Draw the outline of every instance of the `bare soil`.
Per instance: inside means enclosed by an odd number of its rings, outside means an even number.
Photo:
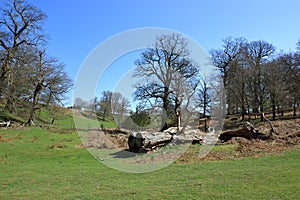
[[[256,139],[249,140],[242,138],[237,137],[232,139],[225,143],[218,143],[219,147],[225,146],[229,146],[232,148],[219,148],[219,150],[214,150],[210,152],[203,158],[197,157],[198,151],[201,147],[197,149],[190,148],[179,160],[184,163],[186,163],[204,160],[218,160],[237,159],[247,157],[257,157],[265,155],[275,155],[280,154],[287,151],[291,151],[299,149],[300,141],[300,118],[291,119],[272,121],[275,133],[270,140],[263,141]],[[270,130],[270,125],[266,122],[261,122],[254,127],[260,131],[260,132],[268,134]],[[238,126],[234,126],[234,130],[242,127],[242,123]],[[228,126],[226,130],[230,130]]]
[[[184,163],[196,162],[206,160],[216,160],[237,159],[247,157],[256,157],[266,155],[280,154],[286,151],[292,151],[299,148],[300,142],[300,119],[298,118],[292,119],[272,121],[275,132],[270,140],[263,141],[258,139],[246,140],[248,139],[236,137],[225,143],[218,143],[216,149],[211,151],[203,158],[199,158],[199,151],[202,145],[193,145],[185,152],[182,155],[177,162]],[[83,145],[88,148],[93,148],[102,149],[100,148],[126,150],[128,149],[127,139],[128,141],[128,135],[124,134],[116,134],[106,133],[102,131],[92,131],[87,134],[87,142]],[[263,133],[269,134],[270,126],[267,122],[259,122],[254,125],[256,129]],[[228,125],[226,130],[234,130],[243,127],[243,123],[239,123],[239,125],[234,124],[233,129],[230,129]],[[165,157],[172,157],[172,153],[164,155],[158,156],[157,159],[159,158],[168,159]],[[157,162],[155,157],[151,157],[152,161]]]
[[[87,148],[89,148],[104,149],[102,148],[109,149],[128,149],[127,141],[128,139],[128,135],[122,134],[114,134],[106,133],[103,131],[90,131],[87,135],[87,139],[86,137],[87,142],[83,145]]]

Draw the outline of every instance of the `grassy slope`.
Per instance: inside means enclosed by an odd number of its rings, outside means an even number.
[[[0,146],[0,199],[176,199],[295,199],[299,198],[300,176],[300,150],[279,156],[270,156],[258,158],[250,158],[232,161],[204,162],[192,164],[175,164],[155,172],[143,174],[130,174],[113,170],[98,162],[85,149],[75,148],[80,142],[76,133],[60,134],[37,128],[23,130],[0,130],[1,139]]]
[[[57,128],[64,129],[74,129],[75,127],[72,110],[66,108],[56,107],[50,107],[40,106],[41,110],[36,112],[34,116],[34,121],[35,125],[49,126],[53,126]],[[26,107],[22,110],[19,110],[17,114],[12,114],[2,111],[4,107],[0,105],[0,122],[12,121],[18,123],[26,123],[28,119],[29,115],[29,111]],[[99,127],[101,123],[106,128],[116,128],[117,126],[114,120],[110,118],[103,121],[100,119],[92,118],[89,121],[87,117],[82,117],[82,121],[79,116],[78,119],[79,124],[76,124],[81,128],[89,128],[94,126]],[[55,119],[54,124],[51,124],[53,118]],[[86,113],[86,116],[90,114]]]
[[[77,148],[81,142],[76,132],[60,130],[74,128],[73,120],[70,113],[55,122],[54,126],[48,130],[37,128],[27,128],[23,130],[0,130],[0,199],[297,199],[300,195],[299,189],[300,185],[300,150],[277,156],[267,156],[259,158],[248,158],[239,160],[210,162],[198,162],[191,164],[173,164],[161,170],[144,174],[132,174],[116,171],[107,167],[96,160],[85,149]],[[40,116],[47,121],[52,121],[48,113],[43,111]],[[108,121],[104,126],[113,126],[113,123]]]

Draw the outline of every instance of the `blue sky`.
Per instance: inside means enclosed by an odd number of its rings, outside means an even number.
[[[60,59],[66,66],[66,70],[70,76],[74,79],[82,63],[92,50],[98,45],[110,37],[119,33],[130,29],[146,27],[159,27],[173,29],[191,37],[195,40],[207,50],[221,48],[222,40],[228,36],[239,37],[244,37],[249,40],[257,40],[262,39],[271,43],[276,46],[277,50],[290,51],[294,51],[296,43],[300,37],[300,0],[247,0],[249,1],[228,0],[224,1],[220,0],[152,0],[150,1],[138,0],[30,0],[28,1],[37,6],[49,16],[45,24],[45,32],[51,37],[48,46],[48,53]]]

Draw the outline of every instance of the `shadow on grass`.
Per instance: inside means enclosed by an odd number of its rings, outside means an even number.
[[[108,155],[110,155],[114,158],[132,158],[142,155],[144,155],[144,153],[138,153],[130,152],[129,149],[123,149],[123,150],[110,154]]]

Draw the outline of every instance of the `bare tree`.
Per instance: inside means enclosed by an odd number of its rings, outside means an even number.
[[[197,67],[195,66],[191,63],[190,65],[191,69],[188,69],[190,73],[189,76],[187,76],[183,74],[178,72],[173,75],[174,77],[174,81],[172,82],[170,87],[172,91],[170,95],[170,98],[173,103],[174,107],[174,113],[176,117],[176,119],[178,130],[181,130],[181,132],[184,132],[187,125],[190,124],[190,120],[193,115],[195,115],[195,110],[197,109],[198,105],[196,102],[196,95],[197,89],[200,83],[200,78],[199,80],[200,75],[198,73]]]
[[[221,49],[214,50],[216,49],[214,49],[210,51],[211,56],[212,64],[218,68],[223,79],[223,84],[226,91],[228,97],[232,96],[231,90],[229,90],[231,80],[229,80],[233,77],[238,76],[238,75],[233,73],[235,73],[235,71],[231,69],[236,66],[241,53],[246,41],[244,38],[238,38],[228,37],[223,40],[223,48]],[[233,107],[234,102],[230,101],[233,99],[229,98],[228,99],[227,105],[228,103],[227,113],[230,114],[233,112]]]
[[[207,82],[208,81],[203,81],[202,85],[201,83],[201,87],[198,91],[198,100],[200,111],[201,112],[202,110],[202,117],[205,118],[207,117],[209,112],[210,112],[210,106],[211,108],[210,102],[211,102],[210,98],[209,89]]]
[[[272,113],[272,117],[274,121],[276,117],[276,108],[279,108],[280,103],[282,107],[282,103],[285,101],[285,97],[289,94],[288,89],[287,81],[285,80],[288,75],[286,69],[275,60],[266,63],[263,70],[263,84],[266,85],[266,92],[268,95],[269,100],[271,104]]]
[[[248,99],[249,99],[247,94],[248,90],[247,86],[250,85],[249,75],[247,66],[244,61],[244,55],[242,51],[241,51],[239,55],[236,59],[235,64],[231,66],[230,75],[227,88],[227,94],[231,94],[227,96],[230,101],[233,105],[233,107],[237,110],[235,111],[240,113],[242,118],[242,122],[245,118],[246,111],[249,106]]]
[[[271,44],[265,41],[259,40],[258,41],[254,41],[247,43],[247,45],[245,49],[245,53],[246,61],[252,73],[251,75],[252,79],[251,81],[252,85],[250,86],[252,90],[253,91],[251,91],[253,103],[252,101],[253,108],[253,112],[257,113],[261,112],[261,120],[263,120],[263,118],[262,114],[264,111],[264,105],[266,98],[265,96],[266,92],[266,87],[263,83],[262,78],[263,80],[262,72],[263,64],[267,62],[269,58],[273,55],[275,51],[275,47]]]
[[[86,107],[87,107],[88,103],[89,102],[87,102],[82,99],[78,97],[76,99],[75,97],[74,106],[73,104],[74,109],[79,109],[80,110]]]
[[[124,113],[128,110],[130,104],[129,100],[122,96],[122,94],[118,92],[113,92],[112,95],[111,99],[111,103],[112,113],[121,117],[122,117]]]
[[[32,87],[32,92],[33,91],[31,100],[32,104],[29,117],[27,123],[29,125],[34,125],[34,111],[38,108],[40,96],[42,92],[48,94],[48,100],[53,99],[60,103],[66,93],[68,92],[72,85],[72,81],[71,80],[64,71],[64,65],[60,64],[57,59],[53,58],[47,56],[45,50],[37,50],[36,54],[36,58],[35,62],[31,63],[32,69],[33,74],[30,74]],[[47,92],[50,91],[50,93]]]
[[[8,0],[5,5],[1,10],[2,16],[0,20],[0,50],[2,55],[1,59],[0,82],[2,86],[0,89],[0,95],[3,95],[3,87],[10,88],[14,84],[14,80],[12,74],[13,66],[16,66],[17,58],[17,51],[21,48],[25,48],[25,46],[37,46],[42,40],[45,36],[41,33],[42,29],[41,23],[45,20],[46,16],[43,12],[34,6],[28,3],[23,0]],[[14,111],[14,101],[15,97],[10,93],[4,95],[7,97],[6,109],[11,112]]]
[[[197,104],[199,105],[200,113],[200,118],[204,118],[204,131],[207,132],[207,118],[209,114],[210,112],[211,114],[211,100],[210,89],[207,78],[203,78],[197,91]]]
[[[140,58],[134,62],[137,66],[134,76],[144,78],[144,81],[136,86],[135,96],[137,100],[146,100],[153,103],[153,102],[161,104],[162,108],[166,115],[162,120],[162,129],[167,128],[166,117],[174,115],[178,112],[181,105],[183,96],[187,97],[182,92],[184,88],[177,88],[187,84],[191,88],[196,89],[198,83],[197,79],[198,71],[196,66],[189,57],[190,54],[187,41],[179,34],[173,34],[169,35],[162,35],[157,38],[152,48],[149,48],[141,54]]]
[[[300,58],[299,53],[295,52],[297,53],[286,53],[282,55],[281,55],[276,59],[276,63],[281,69],[283,73],[282,76],[281,81],[283,78],[283,81],[281,85],[277,84],[279,83],[277,82],[276,86],[280,88],[283,84],[286,86],[288,91],[288,95],[286,95],[284,99],[289,102],[287,103],[290,107],[291,103],[293,106],[293,115],[296,116],[296,106],[298,102],[299,104],[300,98],[300,93],[299,95],[300,85],[300,67],[299,69],[300,63]]]

